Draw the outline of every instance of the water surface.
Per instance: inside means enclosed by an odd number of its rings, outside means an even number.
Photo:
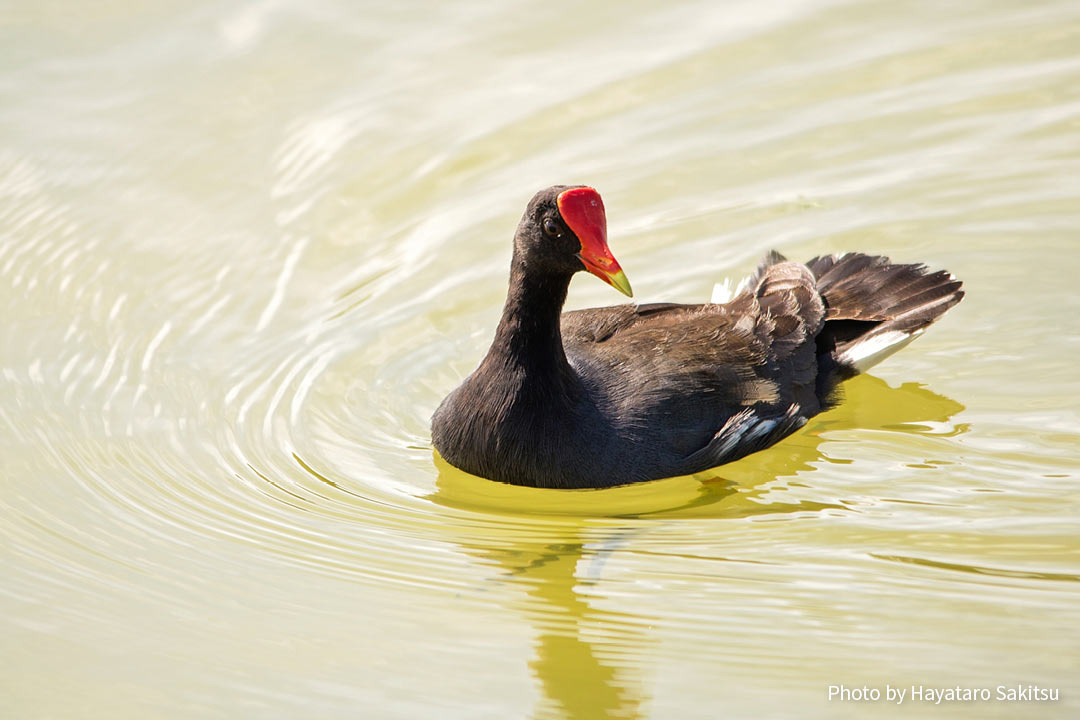
[[[541,717],[1074,717],[1080,710],[1080,291],[1080,5],[1074,2],[870,3],[414,3],[392,7],[332,0],[73,5],[49,0],[0,9],[0,560],[0,689],[4,717]],[[427,421],[440,399],[474,367],[489,343],[505,292],[511,235],[526,201],[541,186],[580,182],[597,186],[607,201],[611,244],[642,300],[705,300],[717,279],[744,275],[769,248],[799,259],[856,248],[949,269],[965,281],[969,296],[923,339],[846,388],[846,403],[771,450],[706,474],[592,493],[506,487],[460,474],[432,456]],[[1060,690],[1057,703],[868,704],[829,702],[829,685],[884,687],[1042,685]],[[582,275],[571,286],[571,308],[619,302],[611,288]]]

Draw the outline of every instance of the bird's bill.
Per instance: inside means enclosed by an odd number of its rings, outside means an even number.
[[[606,270],[592,265],[582,257],[583,263],[588,271],[606,282],[628,297],[633,297],[633,292],[628,279],[624,271],[616,263],[613,271],[610,269]]]
[[[606,216],[603,202],[598,192],[590,187],[578,187],[563,191],[557,198],[558,209],[565,223],[575,233],[581,244],[581,249],[578,255],[586,270],[608,283],[627,296],[632,298],[632,290],[626,275],[613,255],[607,243],[606,232]]]

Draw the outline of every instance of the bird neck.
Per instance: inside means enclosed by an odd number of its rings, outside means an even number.
[[[573,375],[566,358],[561,335],[561,311],[567,295],[571,275],[541,272],[536,268],[528,268],[520,253],[515,251],[511,269],[509,289],[505,305],[488,358],[510,366],[514,370],[524,372],[526,378],[544,381],[558,376],[567,377]]]

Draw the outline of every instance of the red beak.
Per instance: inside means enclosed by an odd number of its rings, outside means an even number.
[[[607,243],[606,230],[606,216],[603,202],[598,192],[590,187],[578,187],[561,192],[557,198],[557,205],[563,220],[575,234],[581,243],[581,250],[578,256],[587,270],[628,296],[632,297],[632,291],[628,279],[613,255]]]

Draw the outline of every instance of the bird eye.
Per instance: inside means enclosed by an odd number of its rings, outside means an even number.
[[[561,235],[561,231],[557,222],[551,218],[545,218],[543,225],[543,232],[550,237],[555,238],[559,237]]]

